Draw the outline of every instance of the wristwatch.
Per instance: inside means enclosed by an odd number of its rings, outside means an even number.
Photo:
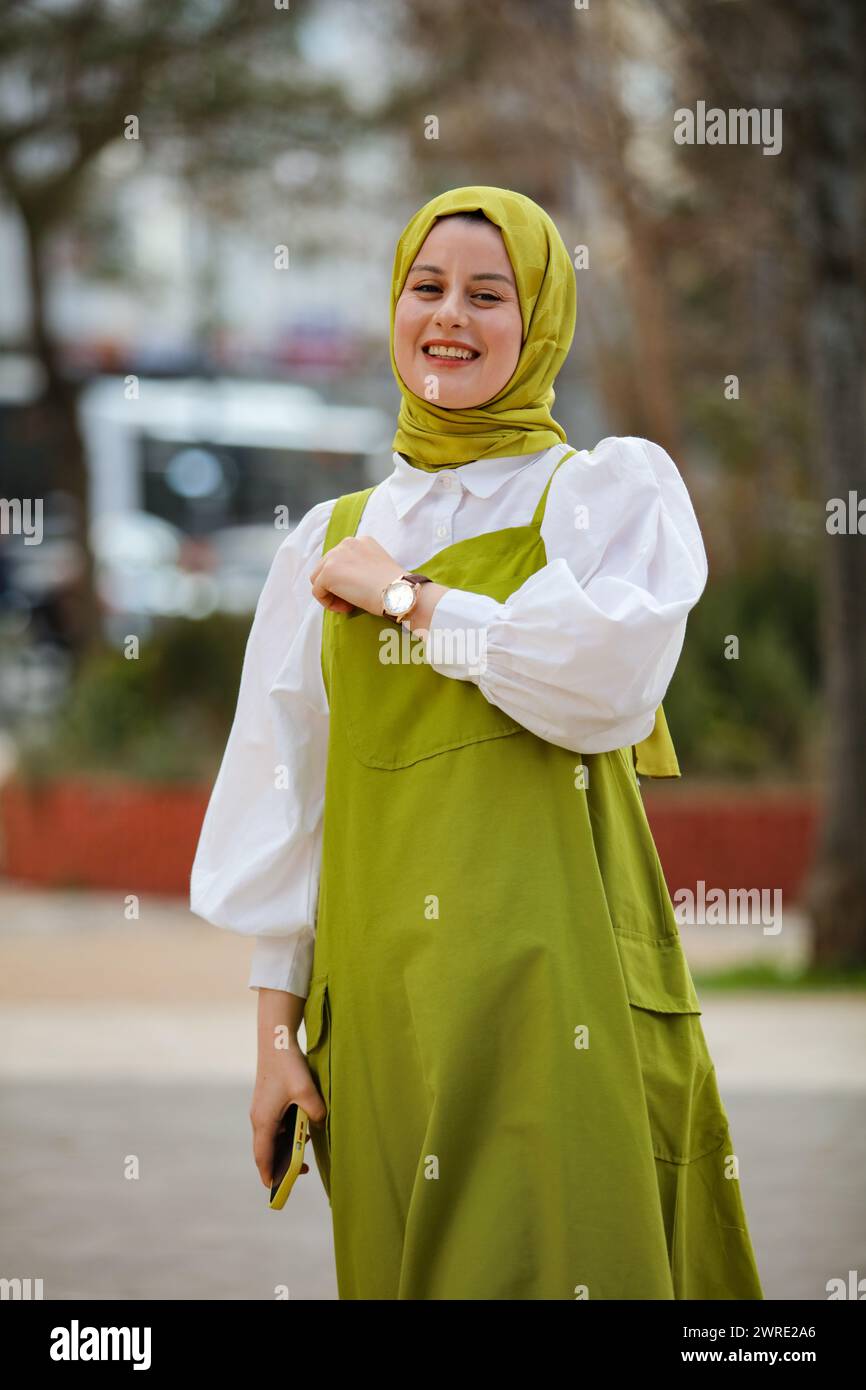
[[[432,582],[429,577],[417,573],[405,572],[382,590],[383,608],[383,617],[388,617],[401,622],[413,611],[417,603],[420,585],[427,582]]]

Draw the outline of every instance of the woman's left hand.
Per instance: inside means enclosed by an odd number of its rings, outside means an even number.
[[[376,616],[383,616],[382,590],[405,571],[372,536],[349,536],[327,551],[310,574],[313,597],[330,611],[348,613],[357,607]]]

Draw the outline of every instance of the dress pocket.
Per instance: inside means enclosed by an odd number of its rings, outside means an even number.
[[[349,615],[335,615],[333,650],[334,671],[347,740],[354,756],[368,767],[393,771],[477,742],[513,735],[527,736],[527,730],[497,706],[488,701],[473,681],[446,679],[427,662],[407,659],[413,650],[420,653],[419,638],[412,642],[399,626],[360,610]]]
[[[311,1127],[310,1132],[317,1164],[326,1193],[330,1201],[331,1105],[331,1013],[327,974],[311,979],[304,1011],[307,1065],[325,1104],[327,1112],[323,1128]]]
[[[615,928],[615,937],[622,967],[640,1065],[655,1157],[674,1164],[689,1164],[718,1148],[728,1133],[728,1119],[718,1091],[714,1066],[710,1057],[700,1020],[701,1008],[678,936],[658,939]]]

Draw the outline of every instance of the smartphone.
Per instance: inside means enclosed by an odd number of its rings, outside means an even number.
[[[300,1174],[304,1158],[304,1150],[309,1131],[309,1120],[305,1111],[293,1102],[288,1107],[282,1118],[283,1130],[278,1133],[275,1141],[269,1205],[271,1209],[282,1209],[288,1197],[296,1178]]]

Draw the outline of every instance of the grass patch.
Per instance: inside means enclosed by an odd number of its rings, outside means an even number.
[[[697,990],[773,990],[781,992],[821,992],[837,990],[866,990],[866,966],[838,967],[815,967],[811,966],[757,963],[751,964],[746,963],[728,969],[692,972]]]

